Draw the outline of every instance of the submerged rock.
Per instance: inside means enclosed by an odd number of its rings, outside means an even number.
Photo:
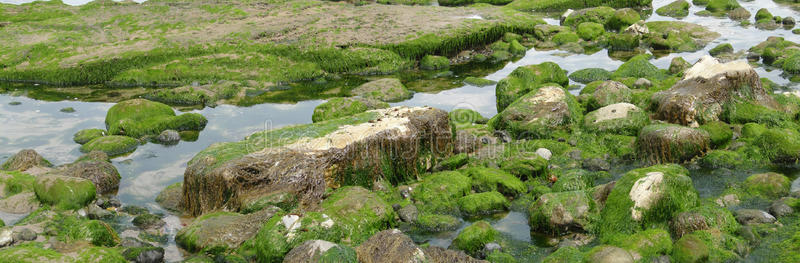
[[[137,140],[131,137],[116,135],[104,136],[93,139],[80,147],[80,151],[86,153],[94,151],[100,151],[105,153],[110,156],[116,156],[126,154],[135,151],[139,144]]]
[[[155,138],[159,143],[168,144],[174,144],[179,142],[181,138],[181,137],[178,131],[172,130],[164,130]]]
[[[656,13],[662,16],[666,16],[680,18],[688,16],[690,4],[685,0],[676,0],[676,1],[661,7],[656,10]]]
[[[351,95],[359,96],[366,98],[375,99],[386,102],[396,102],[411,98],[414,94],[404,86],[399,79],[393,78],[385,78],[368,82],[350,91]]]
[[[12,156],[3,163],[0,167],[2,170],[11,171],[19,171],[23,172],[33,167],[50,167],[53,165],[45,159],[34,150],[30,149],[24,149]]]
[[[743,61],[736,61],[722,64],[710,56],[705,56],[685,72],[683,80],[677,83],[671,89],[653,94],[652,100],[657,107],[655,114],[657,119],[684,125],[697,126],[705,122],[720,120],[720,116],[727,105],[732,103],[736,100],[742,100],[773,109],[780,109],[780,105],[768,94],[762,86],[758,74],[749,64]]]
[[[359,98],[343,98],[339,97],[330,99],[326,102],[319,105],[315,108],[312,117],[312,122],[318,122],[352,115],[364,112],[368,110],[380,109],[389,107],[389,104],[375,99]]]
[[[518,138],[547,138],[555,131],[570,131],[580,118],[581,113],[577,102],[573,96],[560,87],[556,86],[544,86],[521,97],[489,121],[489,126],[496,130],[507,130],[513,134]]]
[[[359,262],[366,263],[381,263],[390,262],[418,263],[427,262],[430,260],[425,254],[422,249],[417,246],[410,238],[397,229],[392,229],[379,232],[373,236],[356,248]]]
[[[473,256],[477,256],[488,243],[494,242],[499,234],[499,232],[493,228],[487,221],[478,221],[462,230],[454,240],[451,246],[467,253]]]
[[[744,186],[747,192],[750,194],[770,199],[776,199],[788,194],[790,189],[790,182],[788,178],[781,174],[772,172],[768,173],[756,174],[748,177],[744,182]]]
[[[679,163],[687,161],[706,152],[710,147],[711,141],[707,131],[677,125],[663,124],[656,124],[643,127],[637,139],[637,150],[641,158],[646,161],[653,164],[675,162]]]
[[[185,174],[182,203],[187,213],[195,215],[219,209],[240,210],[244,204],[275,193],[285,192],[295,194],[302,205],[310,205],[319,202],[326,187],[337,187],[352,182],[370,183],[383,179],[396,183],[416,178],[422,171],[419,166],[429,164],[423,160],[445,156],[452,145],[452,136],[447,112],[431,108],[394,107],[389,109],[376,110],[324,123],[295,126],[253,134],[241,142],[215,144],[202,151],[190,161]],[[385,158],[393,158],[391,162],[384,162]],[[384,174],[385,171],[398,171],[391,174]],[[423,149],[419,145],[430,146]],[[398,155],[394,153],[414,153]]]

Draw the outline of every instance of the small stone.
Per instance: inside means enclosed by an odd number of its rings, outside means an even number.
[[[416,206],[412,204],[410,204],[402,208],[397,211],[399,216],[402,221],[411,223],[412,222],[416,222],[418,214],[418,210]]]
[[[776,218],[772,215],[764,211],[755,209],[742,209],[735,211],[735,216],[738,222],[744,225],[756,224],[771,223],[775,222]]]
[[[167,144],[171,144],[179,142],[181,138],[179,133],[177,131],[173,130],[165,130],[159,134],[156,138],[156,140],[162,143]]]
[[[490,255],[491,253],[496,251],[500,252],[502,251],[502,247],[498,243],[494,242],[489,243],[485,244],[483,252],[486,256]]]
[[[792,207],[785,203],[786,199],[787,198],[783,198],[775,201],[771,204],[769,209],[771,214],[777,217],[782,217],[793,213],[794,211]]]
[[[791,26],[795,25],[796,22],[794,18],[792,17],[786,17],[782,20],[782,24],[785,26]]]
[[[582,161],[582,152],[583,151],[575,149],[577,150],[573,150],[567,153],[567,156],[571,159],[580,161],[581,159]]]
[[[13,101],[8,104],[12,106],[17,106],[22,104],[22,103],[17,101]]]
[[[738,195],[733,194],[729,194],[716,199],[716,201],[715,202],[722,207],[728,207],[737,205],[741,202],[740,201],[737,196]]]
[[[590,158],[583,161],[583,168],[584,168],[590,171],[609,171],[610,169],[610,164],[606,161],[604,159],[598,158]]]
[[[549,161],[552,156],[552,155],[551,151],[545,148],[539,148],[536,150],[536,154],[545,159]]]
[[[9,228],[5,228],[1,230],[0,231],[0,247],[4,247],[11,244],[13,241],[12,230]]]
[[[67,107],[60,109],[60,112],[67,113],[74,113],[76,110],[74,108],[70,107]]]
[[[91,219],[104,219],[113,217],[113,214],[109,211],[98,206],[98,205],[94,204],[90,204],[89,206],[88,204],[88,217]]]
[[[643,78],[638,78],[634,83],[634,87],[642,89],[651,87],[652,86],[652,82],[647,79]]]
[[[37,234],[32,230],[28,228],[23,228],[13,232],[13,240],[29,241],[33,241],[37,238]]]

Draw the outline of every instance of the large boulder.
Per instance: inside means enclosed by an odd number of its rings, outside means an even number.
[[[380,231],[368,240],[356,248],[359,262],[366,263],[420,263],[429,261],[423,250],[416,245],[410,238],[397,229]]]
[[[148,135],[156,136],[165,130],[188,131],[199,131],[204,129],[207,123],[207,119],[201,115],[196,113],[188,113],[177,116],[172,108],[165,104],[160,103],[143,99],[134,99],[120,102],[110,108],[106,116],[105,121],[108,133],[114,135],[124,135],[136,138]]]
[[[135,151],[139,144],[138,140],[131,137],[119,135],[113,135],[111,136],[104,136],[93,139],[80,147],[80,151],[86,153],[94,151],[99,151],[111,156],[123,155]]]
[[[668,90],[654,94],[652,100],[657,107],[655,118],[673,123],[692,126],[697,126],[706,122],[720,120],[720,116],[727,105],[732,103],[736,100],[742,100],[773,109],[780,109],[780,105],[772,98],[762,86],[758,74],[746,61],[735,61],[722,64],[714,58],[709,56],[705,56],[693,66],[684,73],[683,79]]]
[[[346,231],[348,236],[352,243],[359,243],[368,238],[373,234],[389,226],[394,221],[395,213],[391,206],[374,193],[360,186],[347,186],[339,189],[324,200],[321,204],[322,212],[331,217],[339,226],[342,231]]]
[[[570,131],[580,118],[581,112],[580,107],[574,97],[562,88],[557,86],[544,86],[521,97],[498,114],[489,121],[489,125],[496,130],[505,130],[513,134],[518,138],[547,138],[553,135],[553,131]]]
[[[669,165],[660,165],[632,170],[622,176],[615,184],[606,201],[605,207],[601,213],[601,217],[597,225],[602,237],[606,238],[618,234],[631,234],[650,227],[664,225],[676,215],[696,206],[698,201],[698,194],[693,185],[691,178],[687,176],[688,170],[678,165],[671,164]]]
[[[0,170],[13,171],[25,171],[33,167],[50,167],[53,165],[45,159],[34,150],[30,149],[23,149],[16,154],[12,156],[8,159],[0,166]]]
[[[680,163],[701,155],[710,149],[710,136],[707,131],[677,125],[665,124],[655,124],[644,127],[640,132],[636,143],[640,158],[652,164],[676,162]]]
[[[790,189],[790,182],[789,178],[779,173],[770,172],[768,173],[764,173],[752,175],[747,178],[744,183],[744,187],[748,193],[756,196],[760,196],[771,200],[780,198],[788,194]]]
[[[245,204],[276,193],[285,192],[295,194],[301,206],[318,204],[326,188],[335,188],[350,184],[369,185],[383,178],[392,184],[415,179],[431,165],[429,160],[448,155],[452,150],[452,135],[447,112],[429,107],[397,107],[388,109],[376,110],[321,123],[295,126],[256,133],[239,142],[214,144],[199,153],[190,161],[184,176],[183,199],[182,203],[187,213],[195,215],[220,209],[237,211]]]
[[[618,103],[609,105],[588,113],[584,119],[584,126],[589,131],[603,133],[610,133],[634,136],[638,134],[640,130],[650,122],[647,112],[630,103]]]
[[[463,229],[453,241],[451,247],[464,251],[473,256],[477,256],[486,244],[493,242],[497,239],[499,232],[492,227],[487,221],[478,221]]]
[[[225,212],[218,212],[205,215],[197,218],[189,225],[181,229],[175,237],[176,243],[186,250],[195,252],[200,251],[224,251],[238,248],[243,242],[252,238],[261,228],[264,222],[268,221],[279,209],[272,207],[251,214],[243,215],[235,213]]]
[[[589,103],[592,108],[594,109],[607,106],[612,104],[621,103],[626,103],[631,102],[632,97],[632,93],[630,89],[622,83],[615,81],[608,80],[597,86],[593,93]]]
[[[589,251],[584,257],[584,262],[609,263],[631,263],[636,262],[633,257],[629,252],[624,249],[618,247],[605,245],[601,245],[594,248]]]
[[[566,71],[560,68],[557,63],[549,62],[545,62],[540,64],[524,66],[516,68],[509,76],[499,81],[496,87],[496,95],[497,111],[501,112],[507,107],[524,95],[536,90],[546,84],[553,83],[564,87],[568,86],[569,82]]]
[[[565,192],[549,193],[542,195],[530,209],[530,224],[533,230],[542,230],[547,232],[559,234],[574,230],[583,230],[589,223],[593,205],[592,200],[585,191],[573,191],[569,192]]]
[[[414,94],[406,88],[399,79],[393,78],[385,78],[368,82],[360,85],[349,92],[353,95],[365,98],[374,99],[386,102],[396,102],[411,98]]]
[[[95,184],[96,190],[98,195],[117,191],[121,177],[116,168],[108,161],[108,157],[104,152],[94,151],[79,158],[76,162],[59,167],[56,173],[61,175],[86,179]]]
[[[45,204],[52,205],[60,209],[79,209],[95,199],[96,193],[96,189],[94,185],[91,181],[81,178],[56,175],[43,175],[37,177],[33,185],[34,190],[39,201]]]

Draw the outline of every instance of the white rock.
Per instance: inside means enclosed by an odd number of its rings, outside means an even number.
[[[12,232],[11,228],[5,228],[1,230],[0,231],[0,247],[3,247],[9,245],[13,242]]]
[[[287,232],[286,236],[288,240],[292,240],[295,235],[295,231],[301,227],[301,222],[299,221],[300,217],[297,215],[286,215],[281,218],[281,220],[282,224],[286,227],[287,231]]]
[[[326,215],[324,214],[321,216],[326,220],[319,224],[321,226],[328,229],[332,227],[333,227],[334,223],[335,222]]]
[[[572,14],[575,12],[575,11],[571,9],[568,9],[561,15],[560,19],[560,23],[563,24],[566,19],[567,18]]]
[[[641,21],[640,21],[628,27],[624,32],[625,33],[638,35],[642,35],[649,34],[650,32],[648,27]]]
[[[742,75],[748,74],[753,68],[745,60],[739,60],[726,63],[720,63],[717,59],[707,55],[705,55],[690,68],[685,71],[683,80],[695,78],[709,79],[716,78],[724,78],[728,75],[732,76],[741,74]]]
[[[329,249],[334,247],[338,245],[336,244],[328,241],[322,240],[313,240],[310,244],[311,248],[312,251],[316,250],[319,251],[319,254],[322,254],[329,250]]]
[[[536,150],[536,154],[545,159],[549,161],[552,156],[552,155],[551,151],[545,148],[539,148]]]
[[[597,118],[593,121],[596,123],[605,121],[610,120],[618,119],[627,117],[629,112],[634,111],[641,111],[638,107],[632,104],[628,103],[616,103],[601,108],[597,110]]]
[[[632,209],[632,217],[637,221],[642,219],[642,211],[650,208],[655,204],[656,204],[663,194],[661,188],[664,178],[664,174],[660,172],[651,172],[646,174],[646,177],[641,178],[635,182],[629,193],[631,200],[634,201],[634,206]]]

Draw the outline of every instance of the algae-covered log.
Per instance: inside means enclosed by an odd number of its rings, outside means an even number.
[[[452,133],[447,112],[427,107],[396,107],[367,112],[347,117],[312,124],[295,126],[256,133],[239,142],[214,144],[199,153],[190,161],[185,173],[182,203],[187,213],[196,215],[220,209],[237,210],[260,197],[280,192],[289,192],[297,195],[301,205],[314,205],[321,199],[326,187],[338,187],[344,185],[361,185],[369,188],[377,179],[385,179],[394,184],[414,179],[431,166],[431,161],[437,157],[447,156],[452,150]]]
[[[710,56],[704,56],[700,61],[686,71],[683,79],[668,90],[654,94],[652,100],[657,107],[655,118],[684,125],[697,125],[707,122],[719,120],[725,106],[739,100],[746,101],[773,109],[780,109],[780,105],[764,89],[757,73],[747,62],[737,61],[722,64]]]

